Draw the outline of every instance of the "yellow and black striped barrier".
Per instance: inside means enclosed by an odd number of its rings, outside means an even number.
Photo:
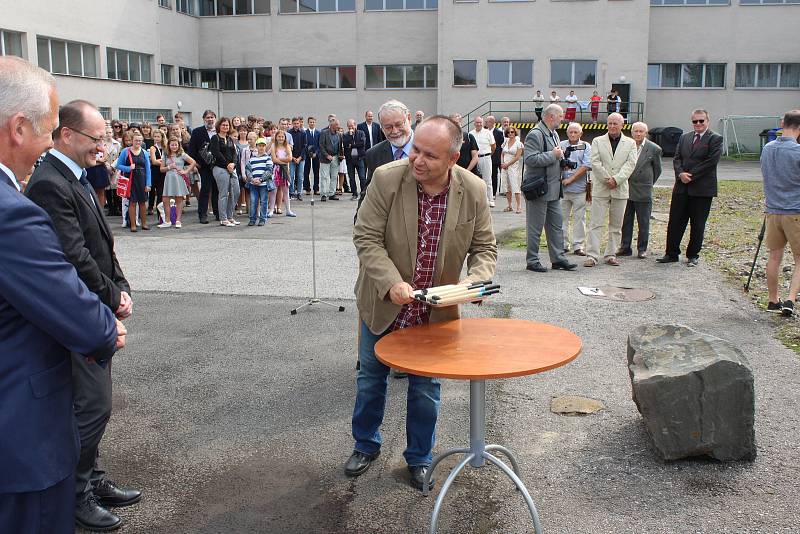
[[[606,130],[608,126],[604,123],[579,123],[583,130]],[[529,130],[535,127],[537,123],[535,122],[513,122],[509,125],[519,130]],[[632,125],[626,122],[621,129],[626,130],[630,130]],[[562,129],[565,130],[568,124],[567,122],[562,122],[558,129]]]

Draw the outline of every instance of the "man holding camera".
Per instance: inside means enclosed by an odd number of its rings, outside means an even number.
[[[567,128],[567,140],[561,141],[560,146],[564,152],[564,157],[561,161],[561,181],[563,188],[562,210],[563,218],[564,253],[568,252],[572,243],[574,254],[581,256],[587,255],[583,249],[584,240],[586,235],[586,222],[585,213],[587,201],[587,191],[589,172],[591,165],[591,147],[585,143],[581,142],[582,128],[579,123],[571,122]],[[569,234],[569,222],[573,218],[572,226],[573,234]]]
[[[526,137],[524,145],[524,160],[525,166],[522,189],[526,197],[526,235],[527,239],[526,270],[543,273],[548,269],[541,264],[539,257],[539,244],[543,227],[546,232],[551,268],[571,271],[576,269],[577,265],[569,262],[564,254],[561,202],[561,164],[564,154],[556,131],[564,115],[563,109],[557,104],[551,104],[544,109],[542,118]],[[541,182],[543,177],[545,186],[537,193],[528,192],[530,184]]]
[[[603,227],[608,220],[608,242],[605,250],[604,262],[615,267],[620,265],[615,255],[620,242],[622,222],[629,194],[628,187],[628,180],[635,167],[637,158],[636,142],[622,134],[623,118],[620,113],[611,113],[607,120],[607,133],[592,140],[591,155],[593,183],[592,202],[587,252],[588,258],[584,263],[584,267],[594,267],[598,262],[600,254],[600,238]]]

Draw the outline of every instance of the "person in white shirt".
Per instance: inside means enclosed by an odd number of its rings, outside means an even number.
[[[557,94],[555,90],[553,90],[552,92],[551,90],[550,100],[551,104],[561,102],[561,97]]]
[[[575,120],[577,107],[578,98],[573,89],[565,99],[566,105],[565,121],[572,122]]]
[[[478,145],[478,153],[479,157],[478,166],[478,170],[482,178],[486,184],[486,192],[490,207],[494,207],[495,205],[492,184],[492,168],[491,157],[496,147],[496,143],[492,131],[484,127],[484,121],[481,116],[477,116],[474,120],[474,129],[468,132],[473,135]]]

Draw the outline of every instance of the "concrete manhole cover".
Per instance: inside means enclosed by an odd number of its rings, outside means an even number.
[[[551,400],[550,409],[552,413],[571,416],[580,415],[587,415],[596,413],[605,408],[604,402],[598,400],[580,396],[570,395],[556,397]]]
[[[598,287],[579,287],[578,289],[581,294],[592,298],[625,302],[639,302],[649,300],[654,298],[655,294],[651,291],[647,289],[612,286],[600,286]]]

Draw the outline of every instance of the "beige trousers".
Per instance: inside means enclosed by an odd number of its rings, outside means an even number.
[[[627,204],[627,199],[619,199],[608,197],[598,198],[594,197],[591,205],[589,229],[586,252],[588,256],[598,261],[600,256],[601,234],[604,226],[608,223],[608,240],[604,255],[605,259],[616,256],[616,252],[621,242],[621,231],[625,209]]]

